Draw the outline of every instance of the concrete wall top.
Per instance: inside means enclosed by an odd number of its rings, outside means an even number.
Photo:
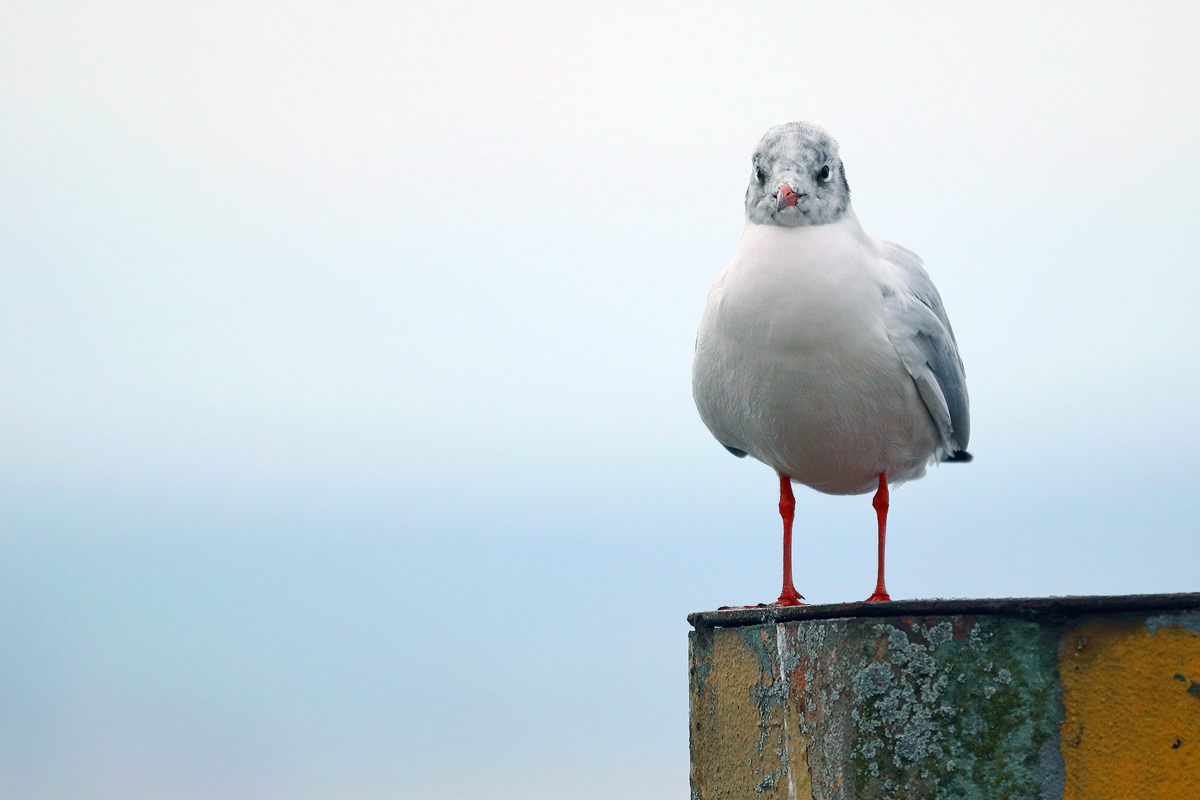
[[[1002,615],[1028,618],[1076,617],[1085,614],[1194,609],[1200,608],[1200,592],[1186,593],[1101,596],[1058,596],[1031,598],[994,598],[988,599],[942,598],[793,606],[789,607],[761,605],[747,608],[734,608],[692,613],[687,618],[694,628],[733,627],[805,620],[871,617],[958,615]]]

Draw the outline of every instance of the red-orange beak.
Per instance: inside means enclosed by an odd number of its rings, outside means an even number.
[[[795,193],[787,183],[781,185],[777,194],[777,211],[781,211],[786,208],[796,205],[799,199],[805,195]]]

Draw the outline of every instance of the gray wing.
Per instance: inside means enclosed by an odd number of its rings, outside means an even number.
[[[884,259],[899,268],[903,276],[902,286],[884,289],[885,312],[888,334],[917,386],[920,395],[939,430],[946,449],[944,460],[965,461],[971,458],[966,451],[970,434],[969,405],[964,370],[954,335],[939,294],[922,265],[920,258],[906,248],[889,242],[879,241]]]

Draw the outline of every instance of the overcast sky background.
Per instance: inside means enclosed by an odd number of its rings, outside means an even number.
[[[1200,590],[1195,499],[1200,427],[1200,155],[1200,12],[1185,3],[771,3],[487,4],[467,3],[7,3],[0,7],[0,797],[116,800],[394,798],[675,798],[687,796],[686,613],[773,599],[779,591],[777,484],[766,466],[732,458],[705,431],[689,398],[692,341],[709,285],[737,247],[751,149],[766,127],[798,118],[822,123],[840,142],[857,212],[867,230],[917,251],[940,288],[961,346],[972,399],[974,464],[945,466],[892,493],[888,584],[894,598],[1162,592]],[[864,599],[873,587],[874,521],[869,496],[834,498],[798,490],[796,584],[812,603]]]

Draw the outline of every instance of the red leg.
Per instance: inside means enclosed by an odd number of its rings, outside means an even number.
[[[779,506],[784,528],[783,553],[783,585],[781,594],[774,604],[784,606],[803,605],[801,596],[794,587],[792,577],[792,558],[791,547],[795,502],[791,487],[791,479],[787,476],[780,474],[780,501]]]
[[[885,588],[884,572],[886,523],[889,504],[889,497],[887,485],[886,472],[881,472],[879,478],[879,487],[873,499],[873,506],[876,510],[878,522],[878,569],[877,584],[873,593],[866,601],[886,601],[891,600]]]

